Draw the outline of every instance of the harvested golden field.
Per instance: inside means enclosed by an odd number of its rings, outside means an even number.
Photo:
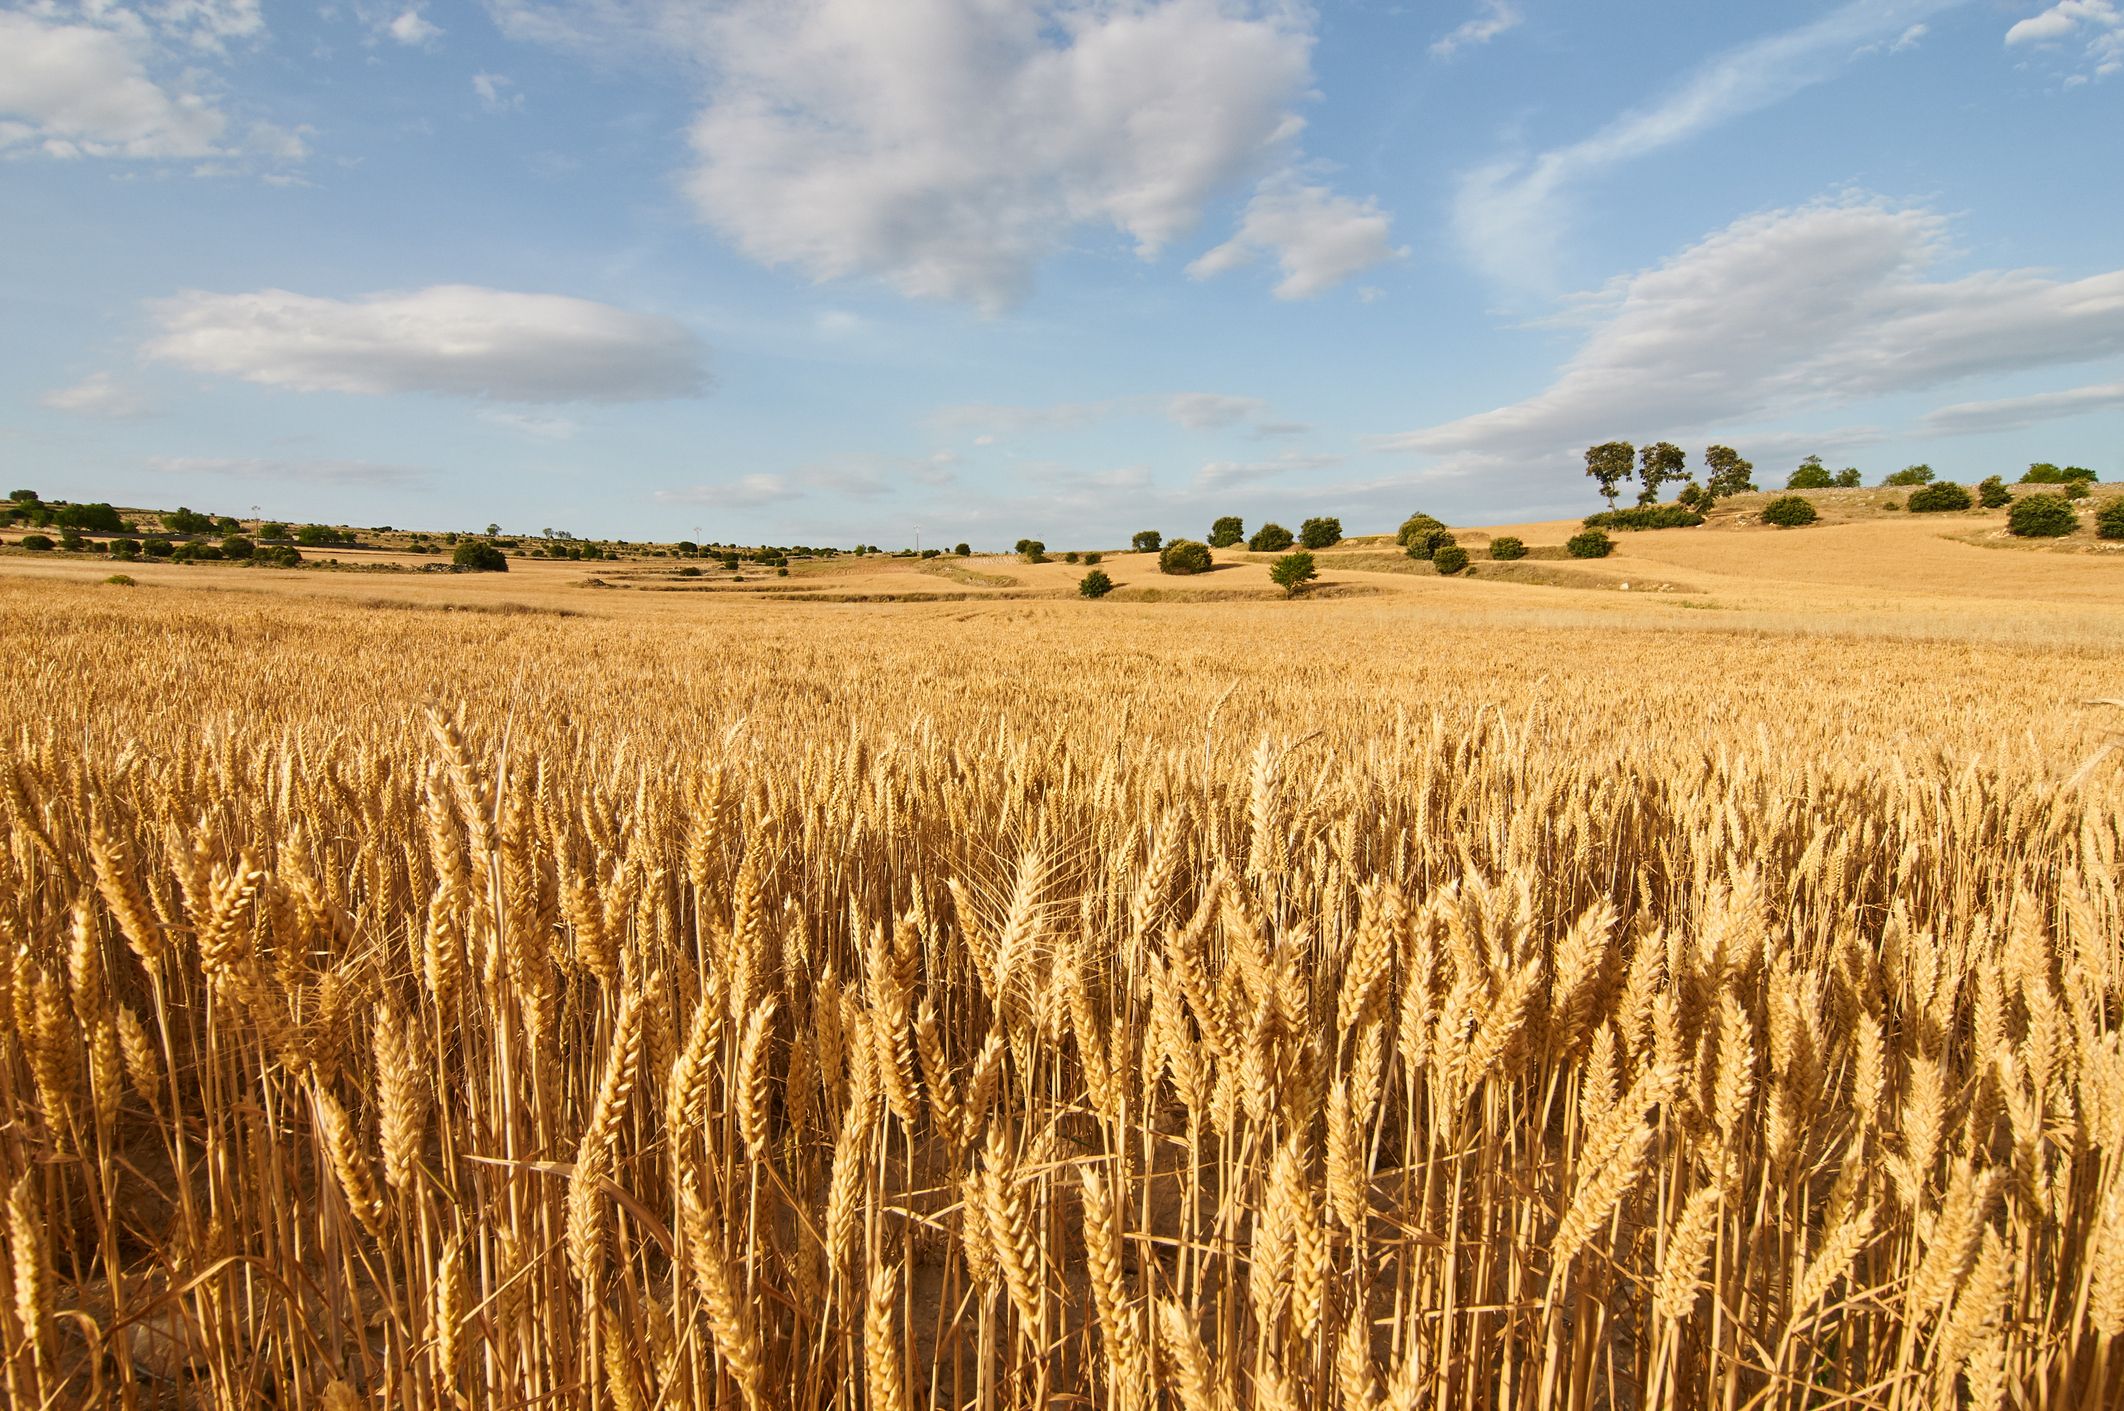
[[[579,566],[465,581],[146,567],[130,590],[57,565],[0,564],[6,847],[0,851],[0,1181],[6,1185],[4,1375],[13,1406],[1110,1408],[2103,1407],[2124,1398],[2124,912],[2118,755],[2083,766],[2118,720],[2086,698],[2119,695],[2116,565],[2095,558],[1992,552],[1904,524],[1629,538],[1588,580],[1690,579],[1700,612],[1673,597],[1380,573],[1372,595],[1314,602],[796,601],[587,587]]]

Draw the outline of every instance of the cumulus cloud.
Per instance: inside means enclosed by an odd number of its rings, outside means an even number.
[[[0,154],[37,149],[52,157],[194,158],[213,155],[228,121],[211,100],[183,85],[165,86],[149,75],[152,44],[137,22],[123,30],[82,23],[53,22],[19,11],[0,11]]]
[[[1523,16],[1517,6],[1508,0],[1482,0],[1477,13],[1431,45],[1430,52],[1434,57],[1447,58],[1464,49],[1485,44],[1523,24]]]
[[[251,481],[365,485],[413,485],[432,479],[433,472],[427,468],[351,459],[329,459],[159,456],[148,459],[148,468],[158,473],[186,477],[212,477]]]
[[[1582,344],[1547,388],[1516,403],[1378,441],[1380,447],[1443,456],[1447,467],[1552,466],[1592,442],[1615,436],[1710,434],[1850,400],[1931,390],[1978,376],[2090,361],[2124,352],[2124,268],[2069,281],[2031,270],[1989,270],[1952,278],[1933,278],[1947,235],[1945,219],[1928,210],[1849,199],[1752,216],[1729,226],[1656,267],[1617,280],[1582,305],[1574,318],[1588,328]]]
[[[385,32],[398,43],[411,47],[427,47],[440,38],[444,31],[426,18],[418,8],[407,8],[390,20],[385,27]]]
[[[1193,487],[1197,492],[1229,489],[1279,477],[1293,472],[1320,469],[1340,464],[1343,459],[1340,455],[1287,452],[1272,459],[1246,462],[1230,461],[1215,461],[1204,464],[1194,478]]]
[[[1250,200],[1237,234],[1188,265],[1188,273],[1195,278],[1211,277],[1250,262],[1258,254],[1273,254],[1284,276],[1273,291],[1279,299],[1311,298],[1358,273],[1407,253],[1389,243],[1390,218],[1371,200],[1357,201],[1285,173],[1264,182]]]
[[[2124,409],[2124,381],[2000,399],[1958,403],[1938,408],[1922,419],[1921,430],[1937,434],[1954,435],[2018,429],[2044,422],[2101,411]]]
[[[657,491],[654,497],[659,503],[717,508],[754,508],[776,502],[802,498],[804,491],[780,475],[757,473],[744,476],[733,482]]]
[[[135,419],[149,414],[153,409],[150,403],[135,391],[115,381],[110,373],[98,371],[71,386],[48,391],[39,400],[47,408],[87,417],[117,420]]]
[[[2080,44],[2083,56],[2098,77],[2106,77],[2124,70],[2124,12],[2111,0],[2062,0],[2036,15],[2020,20],[2007,31],[2004,41],[2008,46],[2058,44],[2073,40]]]
[[[1856,56],[1894,36],[1907,36],[1921,16],[1949,7],[1958,0],[1855,0],[1807,25],[1743,44],[1711,59],[1669,90],[1670,96],[1652,106],[1625,113],[1586,138],[1535,155],[1506,157],[1477,167],[1461,180],[1452,215],[1457,236],[1470,261],[1507,284],[1547,285],[1571,226],[1570,198],[1589,181],[1640,157],[1682,143],[1729,120],[1766,108],[1835,75]]]
[[[909,296],[966,301],[994,311],[1025,296],[1037,266],[1087,229],[1118,232],[1147,260],[1189,235],[1212,200],[1295,161],[1300,105],[1311,94],[1311,8],[1278,0],[1141,0],[1123,5],[1072,0],[802,0],[732,0],[715,8],[661,0],[489,0],[506,31],[568,48],[634,55],[651,46],[696,58],[712,78],[690,135],[694,158],[683,185],[703,221],[748,257],[820,280],[874,276]],[[1371,210],[1316,201],[1310,209],[1334,226],[1310,241],[1289,234],[1272,248],[1297,250],[1303,272],[1329,269],[1335,257],[1309,252],[1348,237],[1348,221]],[[1300,274],[1293,291],[1325,276]]]
[[[566,296],[515,292],[464,285],[441,285],[409,292],[374,294],[343,301],[273,289],[241,294],[188,292],[149,306],[160,332],[143,350],[151,358],[199,371],[297,390],[378,395],[419,392],[511,402],[632,401],[695,396],[708,387],[704,348],[689,330],[672,320]]]

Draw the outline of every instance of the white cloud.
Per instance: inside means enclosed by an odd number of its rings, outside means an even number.
[[[153,410],[152,405],[137,392],[116,382],[109,373],[98,371],[71,386],[46,392],[40,399],[42,405],[51,409],[88,417],[123,420],[146,416]]]
[[[92,25],[50,22],[20,11],[0,11],[0,154],[36,148],[53,157],[194,158],[212,155],[228,121],[211,100],[183,87],[164,87],[150,76],[147,65],[153,49],[136,20],[127,32]]]
[[[1890,53],[1906,52],[1916,47],[1930,32],[1930,26],[1921,22],[1910,26],[1890,45]]]
[[[2063,0],[2038,14],[2017,22],[2008,30],[2004,41],[2008,46],[2060,43],[2069,39],[2084,40],[2082,54],[2100,78],[2124,71],[2124,11],[2110,0]]]
[[[2090,361],[2124,352],[2124,268],[2067,282],[2030,270],[1991,270],[1946,279],[1931,277],[1944,252],[1946,222],[1931,211],[1851,199],[1758,215],[1737,222],[1653,268],[1615,280],[1575,316],[1589,328],[1584,341],[1548,388],[1517,403],[1379,441],[1378,446],[1446,457],[1448,468],[1545,468],[1607,437],[1710,435],[1866,397],[1928,391],[1981,375]]]
[[[434,473],[426,468],[350,459],[301,459],[156,456],[149,459],[147,467],[156,472],[175,476],[220,478],[254,481],[373,485],[408,485],[428,481]]]
[[[1273,290],[1279,299],[1310,298],[1367,269],[1408,253],[1389,244],[1390,218],[1371,200],[1357,201],[1284,173],[1263,182],[1250,201],[1237,234],[1188,265],[1188,273],[1195,278],[1211,277],[1250,262],[1257,253],[1274,253],[1284,277]]]
[[[1268,404],[1259,398],[1195,392],[1174,394],[1166,400],[1165,415],[1176,424],[1190,430],[1220,429],[1248,420],[1258,420],[1267,414]]]
[[[1915,20],[1959,0],[1855,0],[1807,25],[1737,46],[1701,65],[1658,104],[1622,115],[1590,136],[1531,157],[1508,157],[1480,166],[1463,177],[1453,208],[1456,233],[1469,259],[1497,279],[1510,283],[1546,286],[1571,227],[1570,198],[1579,187],[1606,172],[1743,115],[1769,107],[1814,84],[1831,79],[1863,49],[1891,35],[1907,34]]]
[[[2124,409],[2124,381],[1994,400],[1959,403],[1935,409],[1922,420],[1921,429],[1935,434],[1954,435],[2018,429],[2048,421],[2101,411]]]
[[[1204,464],[1194,478],[1193,488],[1198,492],[1228,489],[1279,477],[1293,472],[1325,468],[1341,463],[1342,457],[1331,454],[1286,453],[1270,460],[1249,462],[1215,461]]]
[[[568,417],[532,413],[505,407],[481,408],[476,414],[482,421],[514,431],[537,440],[560,441],[572,439],[581,429],[579,422]]]
[[[694,396],[706,390],[705,350],[693,333],[675,321],[567,296],[513,292],[463,285],[442,285],[409,292],[375,294],[345,301],[272,289],[241,294],[190,292],[150,304],[161,333],[143,349],[148,356],[187,368],[295,390],[382,394],[425,392],[510,402],[627,401]]]
[[[654,497],[659,503],[711,507],[750,508],[803,497],[804,492],[782,476],[764,473],[748,474],[732,483],[694,486],[681,489],[657,491]]]
[[[515,91],[514,81],[507,76],[498,73],[480,72],[471,77],[471,85],[483,108],[491,114],[522,110],[524,103],[522,92]]]
[[[445,32],[426,18],[418,8],[406,8],[385,26],[386,33],[397,42],[408,47],[425,47],[430,45]]]
[[[695,160],[683,183],[701,219],[748,257],[820,280],[874,276],[908,296],[962,300],[994,311],[1024,297],[1038,265],[1086,230],[1119,232],[1148,260],[1192,232],[1210,200],[1297,159],[1298,105],[1311,96],[1312,9],[1289,0],[858,0],[733,0],[713,8],[668,0],[489,0],[505,31],[556,45],[635,57],[652,48],[693,57],[714,77],[691,134]]]
[[[1485,44],[1522,24],[1524,17],[1516,5],[1507,0],[1482,0],[1477,13],[1430,46],[1430,53],[1435,57],[1450,57],[1464,48]]]

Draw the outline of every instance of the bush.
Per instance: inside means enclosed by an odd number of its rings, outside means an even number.
[[[1207,546],[1198,542],[1181,539],[1173,541],[1165,546],[1159,557],[1159,569],[1160,573],[1183,576],[1203,573],[1211,567],[1211,555]]]
[[[1469,567],[1469,556],[1466,550],[1456,545],[1448,545],[1437,549],[1432,560],[1436,572],[1445,576],[1457,575]]]
[[[702,576],[702,569],[694,565],[687,565],[676,570],[676,576],[684,578],[697,578]]]
[[[1820,461],[1818,457],[1810,457],[1789,476],[1786,488],[1790,490],[1817,489],[1831,488],[1834,483],[1832,473]]]
[[[1064,556],[1064,561],[1069,564],[1074,565],[1080,562],[1080,553],[1077,551],[1067,551]]]
[[[1584,525],[1589,528],[1603,527],[1635,530],[1647,530],[1698,526],[1704,522],[1704,517],[1692,509],[1677,504],[1640,506],[1600,512],[1585,518]]]
[[[2050,463],[2033,463],[2021,478],[2021,484],[2069,484],[2075,482],[2094,482],[2099,479],[2092,470],[2082,467],[2059,467]]]
[[[230,535],[223,540],[221,547],[223,553],[232,560],[243,560],[251,558],[255,552],[256,547],[253,541],[241,535]]]
[[[158,537],[150,537],[142,544],[142,551],[147,557],[167,559],[173,556],[175,547],[169,539]]]
[[[1566,544],[1566,551],[1571,557],[1585,559],[1606,558],[1613,550],[1613,542],[1602,529],[1589,527],[1569,539]]]
[[[1325,549],[1337,543],[1343,538],[1342,526],[1338,517],[1317,517],[1304,520],[1297,540],[1307,549]]]
[[[54,519],[60,526],[106,533],[119,533],[123,524],[116,509],[107,502],[95,502],[86,504],[70,504],[59,510]]]
[[[1523,540],[1516,536],[1504,535],[1492,539],[1489,548],[1490,556],[1493,560],[1506,561],[1517,560],[1525,557],[1527,551]]]
[[[1969,509],[1974,502],[1969,492],[1959,484],[1951,481],[1939,481],[1924,485],[1909,496],[1906,508],[1912,512],[1924,513],[1961,511]]]
[[[1925,464],[1915,464],[1892,473],[1886,477],[1883,483],[1888,486],[1917,486],[1927,484],[1933,480],[1934,472],[1930,466]]]
[[[186,507],[181,506],[176,510],[162,515],[163,527],[173,532],[185,534],[203,534],[213,531],[214,521],[210,516],[191,511]]]
[[[2096,528],[2100,538],[2112,540],[2124,539],[2124,496],[2109,499],[2096,514]]]
[[[2000,476],[1993,475],[1980,482],[1977,488],[1978,503],[1985,509],[1997,509],[2011,504],[2013,498]]]
[[[39,533],[33,533],[24,536],[18,543],[22,549],[38,552],[46,552],[55,549],[55,542],[50,536]]]
[[[954,545],[952,553],[957,556],[964,557],[971,554],[970,545],[966,542],[962,541]]]
[[[1764,508],[1761,516],[1764,522],[1781,527],[1799,527],[1815,523],[1820,516],[1811,501],[1800,495],[1786,495],[1771,501]]]
[[[1270,576],[1273,582],[1284,589],[1287,598],[1296,596],[1305,586],[1317,577],[1317,570],[1313,554],[1303,550],[1280,557],[1270,566]]]
[[[1449,530],[1442,528],[1420,529],[1414,532],[1406,543],[1405,552],[1410,558],[1422,561],[1431,561],[1438,550],[1456,544],[1455,536]]]
[[[1237,516],[1222,516],[1214,520],[1207,541],[1211,548],[1229,548],[1241,544],[1245,538],[1243,520]]]
[[[1090,600],[1100,598],[1111,592],[1115,586],[1112,579],[1103,570],[1095,568],[1083,576],[1078,585],[1079,595]]]
[[[295,542],[306,547],[328,547],[350,545],[355,542],[352,536],[332,527],[316,524],[307,524],[295,531]]]
[[[1103,554],[1096,551],[1084,553],[1083,558],[1084,564],[1088,566],[1095,565],[1102,561]]]
[[[1439,530],[1446,528],[1443,522],[1425,513],[1419,512],[1413,514],[1404,521],[1397,531],[1396,542],[1404,547],[1408,546],[1414,537],[1420,533]]]
[[[1156,530],[1145,530],[1134,533],[1131,542],[1132,550],[1136,552],[1158,552],[1163,541],[1161,532]]]
[[[1290,548],[1294,541],[1294,537],[1289,530],[1275,523],[1266,523],[1248,541],[1249,550],[1255,552],[1281,552]]]
[[[71,552],[78,552],[83,550],[85,542],[78,528],[69,525],[62,528],[60,536],[60,543],[62,548]]]
[[[2078,517],[2070,502],[2062,494],[2044,493],[2018,499],[2009,514],[2009,531],[2019,537],[2061,537],[2072,533],[2078,528]]]
[[[138,559],[141,553],[141,545],[138,540],[129,537],[112,540],[109,545],[109,552],[112,557],[129,560]]]
[[[1017,552],[1025,562],[1035,564],[1047,562],[1044,542],[1030,539],[1021,539],[1017,544]]]
[[[2064,493],[2069,500],[2077,500],[2086,498],[2089,493],[2086,482],[2078,480],[2064,481]]]
[[[258,532],[258,538],[272,540],[284,539],[289,537],[289,530],[286,524],[279,522],[262,522]]]
[[[458,545],[452,553],[452,565],[454,570],[474,572],[506,572],[508,568],[507,560],[500,550],[487,543],[468,539]]]
[[[1839,488],[1859,488],[1862,483],[1861,472],[1855,467],[1847,467],[1835,473],[1834,482],[1835,486]]]
[[[291,545],[280,545],[268,548],[257,555],[254,561],[270,567],[291,568],[299,566],[303,561],[303,555]]]
[[[104,582],[109,585],[130,587],[135,585],[137,581],[128,575],[118,572],[107,577]]]

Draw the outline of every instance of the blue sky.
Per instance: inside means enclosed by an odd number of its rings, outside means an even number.
[[[1810,451],[1877,476],[1914,459],[1966,480],[2048,459],[2124,479],[2124,17],[2118,0],[1883,0],[1768,6],[1496,0],[1302,5],[1241,0],[505,0],[275,5],[256,0],[0,0],[0,465],[44,494],[351,522],[801,543],[1116,543],[1141,526],[1197,534],[1220,512],[1256,521],[1338,513],[1352,532],[1389,528],[1413,508],[1472,523],[1584,513],[1594,499],[1577,453],[1609,437],[1733,443],[1771,484]]]

